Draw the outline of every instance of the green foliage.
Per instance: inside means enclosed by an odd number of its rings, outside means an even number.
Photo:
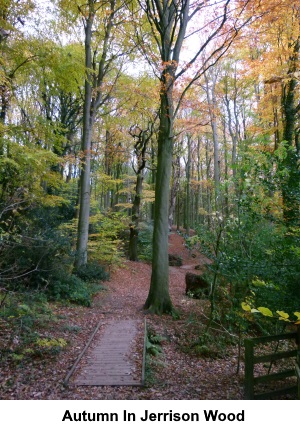
[[[212,358],[221,358],[227,355],[229,347],[237,344],[238,338],[235,334],[232,334],[230,330],[219,322],[217,316],[208,329],[207,322],[208,322],[207,317],[203,314],[197,312],[188,315],[185,321],[177,335],[178,337],[178,343],[182,351],[188,354]]]
[[[146,352],[151,355],[155,356],[159,355],[162,351],[162,349],[161,345],[164,339],[162,336],[156,334],[154,330],[153,330],[149,328],[147,329],[146,348]]]
[[[229,333],[223,332],[222,336],[218,336],[212,331],[210,332],[206,332],[199,336],[197,340],[191,345],[191,351],[195,354],[204,357],[216,358],[220,358],[225,357],[228,349],[228,346],[232,345],[236,343],[236,339],[229,335]]]
[[[242,305],[242,309],[246,312],[251,312],[252,314],[256,314],[258,313],[266,317],[277,319],[280,321],[283,321],[287,323],[294,323],[295,325],[299,325],[300,323],[300,312],[293,312],[293,316],[291,316],[286,312],[277,310],[276,313],[273,312],[268,308],[261,306],[256,309],[251,307],[251,304],[248,303],[252,301],[246,298],[246,302],[242,302],[241,307]]]
[[[140,223],[139,227],[138,244],[138,256],[140,260],[145,261],[151,261],[152,259],[152,252],[153,230],[153,226],[152,224]]]
[[[92,261],[87,264],[74,271],[74,274],[81,279],[86,282],[95,282],[104,281],[109,279],[109,275],[105,270],[103,266],[99,265],[99,263],[95,261]]]
[[[240,303],[252,293],[252,302],[253,308],[283,309],[289,313],[300,307],[300,298],[298,290],[298,280],[300,276],[300,260],[298,252],[299,244],[299,237],[297,229],[288,229],[280,223],[272,221],[264,214],[253,211],[253,207],[248,202],[253,199],[245,197],[240,203],[239,213],[236,217],[232,216],[223,222],[218,221],[212,230],[202,226],[197,227],[197,237],[192,239],[201,252],[205,253],[212,263],[207,266],[206,276],[210,283],[216,282],[215,294],[213,298],[216,302],[217,314],[222,321],[231,324],[236,320],[236,326],[240,326]]]
[[[67,301],[78,305],[87,306],[91,306],[91,289],[89,285],[81,279],[74,275],[73,274],[63,273],[62,274],[56,273],[51,280],[50,284],[47,290],[48,297],[53,300],[62,301]]]
[[[26,288],[16,293],[11,293],[7,294],[0,310],[0,318],[12,325],[16,331],[20,332],[21,331],[28,334],[38,325],[49,322],[49,320],[53,317],[52,312],[48,304],[45,294],[39,291],[28,291]]]
[[[121,237],[123,232],[129,224],[127,216],[120,212],[115,212],[109,211],[105,214],[103,214],[96,208],[92,206],[92,214],[90,218],[89,251],[90,260],[98,261],[104,265],[119,264],[125,252],[125,245]]]
[[[2,328],[2,338],[0,352],[0,360],[9,358],[17,363],[21,362],[25,359],[35,356],[40,355],[40,348],[37,343],[40,338],[39,331],[53,323],[56,319],[48,303],[45,294],[39,291],[29,291],[26,287],[16,292],[4,291],[0,296],[1,300],[0,315],[0,320]]]
[[[54,355],[59,353],[63,349],[67,346],[67,342],[62,338],[40,338],[36,340],[35,345],[35,349],[32,349],[32,354],[40,354],[42,357],[46,354]],[[27,352],[28,354],[28,349]]]

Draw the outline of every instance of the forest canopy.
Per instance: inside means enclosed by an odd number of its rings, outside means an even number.
[[[0,0],[0,302],[4,317],[6,306],[17,294],[40,293],[48,300],[64,300],[89,306],[96,288],[95,283],[107,278],[110,268],[127,259],[152,261],[152,278],[145,309],[155,313],[173,313],[174,309],[169,293],[168,233],[174,227],[185,237],[186,246],[205,254],[209,260],[205,276],[210,286],[211,317],[241,324],[241,302],[251,307],[264,307],[293,314],[300,306],[299,277],[300,273],[299,214],[300,192],[300,91],[300,7],[298,1],[283,0],[211,1],[167,0],[47,1]]]

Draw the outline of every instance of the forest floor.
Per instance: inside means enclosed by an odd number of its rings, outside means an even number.
[[[197,355],[191,346],[192,341],[197,339],[207,320],[209,305],[208,300],[196,300],[185,295],[185,275],[188,270],[200,274],[201,270],[195,270],[196,264],[203,268],[207,260],[200,254],[191,253],[184,245],[184,238],[173,231],[169,237],[170,252],[181,256],[183,260],[182,267],[170,267],[170,293],[173,303],[181,316],[178,320],[168,316],[160,316],[145,314],[143,306],[147,297],[150,282],[151,266],[143,262],[134,262],[126,261],[111,273],[110,280],[104,283],[105,289],[95,296],[92,307],[88,308],[58,304],[52,305],[52,313],[47,324],[34,327],[43,337],[63,338],[68,344],[60,353],[47,357],[46,353],[33,359],[25,359],[18,361],[6,360],[5,366],[1,362],[0,375],[0,399],[120,399],[243,399],[243,361],[237,374],[238,356],[238,348],[234,345],[229,345],[212,354]],[[134,319],[143,322],[146,316],[148,329],[160,338],[162,351],[155,356],[148,356],[146,368],[146,383],[144,387],[76,386],[70,378],[70,384],[65,388],[63,381],[90,337],[97,324],[102,321],[104,325],[114,320]],[[137,351],[141,359],[143,345],[139,345]]]

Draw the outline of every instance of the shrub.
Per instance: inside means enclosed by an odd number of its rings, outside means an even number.
[[[299,231],[288,230],[283,226],[258,215],[241,210],[238,218],[229,218],[219,226],[219,230],[210,230],[201,225],[197,230],[199,249],[211,259],[212,263],[207,266],[206,278],[215,286],[215,293],[213,299],[216,303],[215,310],[217,309],[223,323],[234,323],[234,318],[239,326],[240,303],[253,291],[253,307],[262,306],[275,309],[283,309],[289,313],[300,306],[300,297],[298,291],[298,282],[300,274]]]
[[[81,267],[80,268],[75,270],[74,273],[75,275],[84,281],[89,282],[93,282],[104,281],[109,279],[109,275],[105,270],[103,266],[99,265],[99,263],[95,261],[93,261]]]
[[[56,274],[54,278],[51,281],[49,286],[47,290],[48,297],[53,300],[64,300],[80,305],[87,306],[91,306],[91,291],[88,284],[73,274],[64,273],[60,275]]]
[[[62,338],[41,338],[37,339],[34,345],[34,349],[31,350],[33,351],[27,350],[27,352],[36,355],[40,355],[42,356],[46,354],[49,355],[54,355],[60,353],[62,349],[63,349],[67,346],[67,342]]]

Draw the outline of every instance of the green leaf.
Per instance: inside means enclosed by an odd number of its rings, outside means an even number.
[[[267,284],[263,281],[259,279],[256,279],[252,281],[252,285],[256,287],[265,287],[266,285]]]
[[[264,315],[264,316],[273,317],[273,314],[271,310],[265,307],[258,307],[258,311]]]

